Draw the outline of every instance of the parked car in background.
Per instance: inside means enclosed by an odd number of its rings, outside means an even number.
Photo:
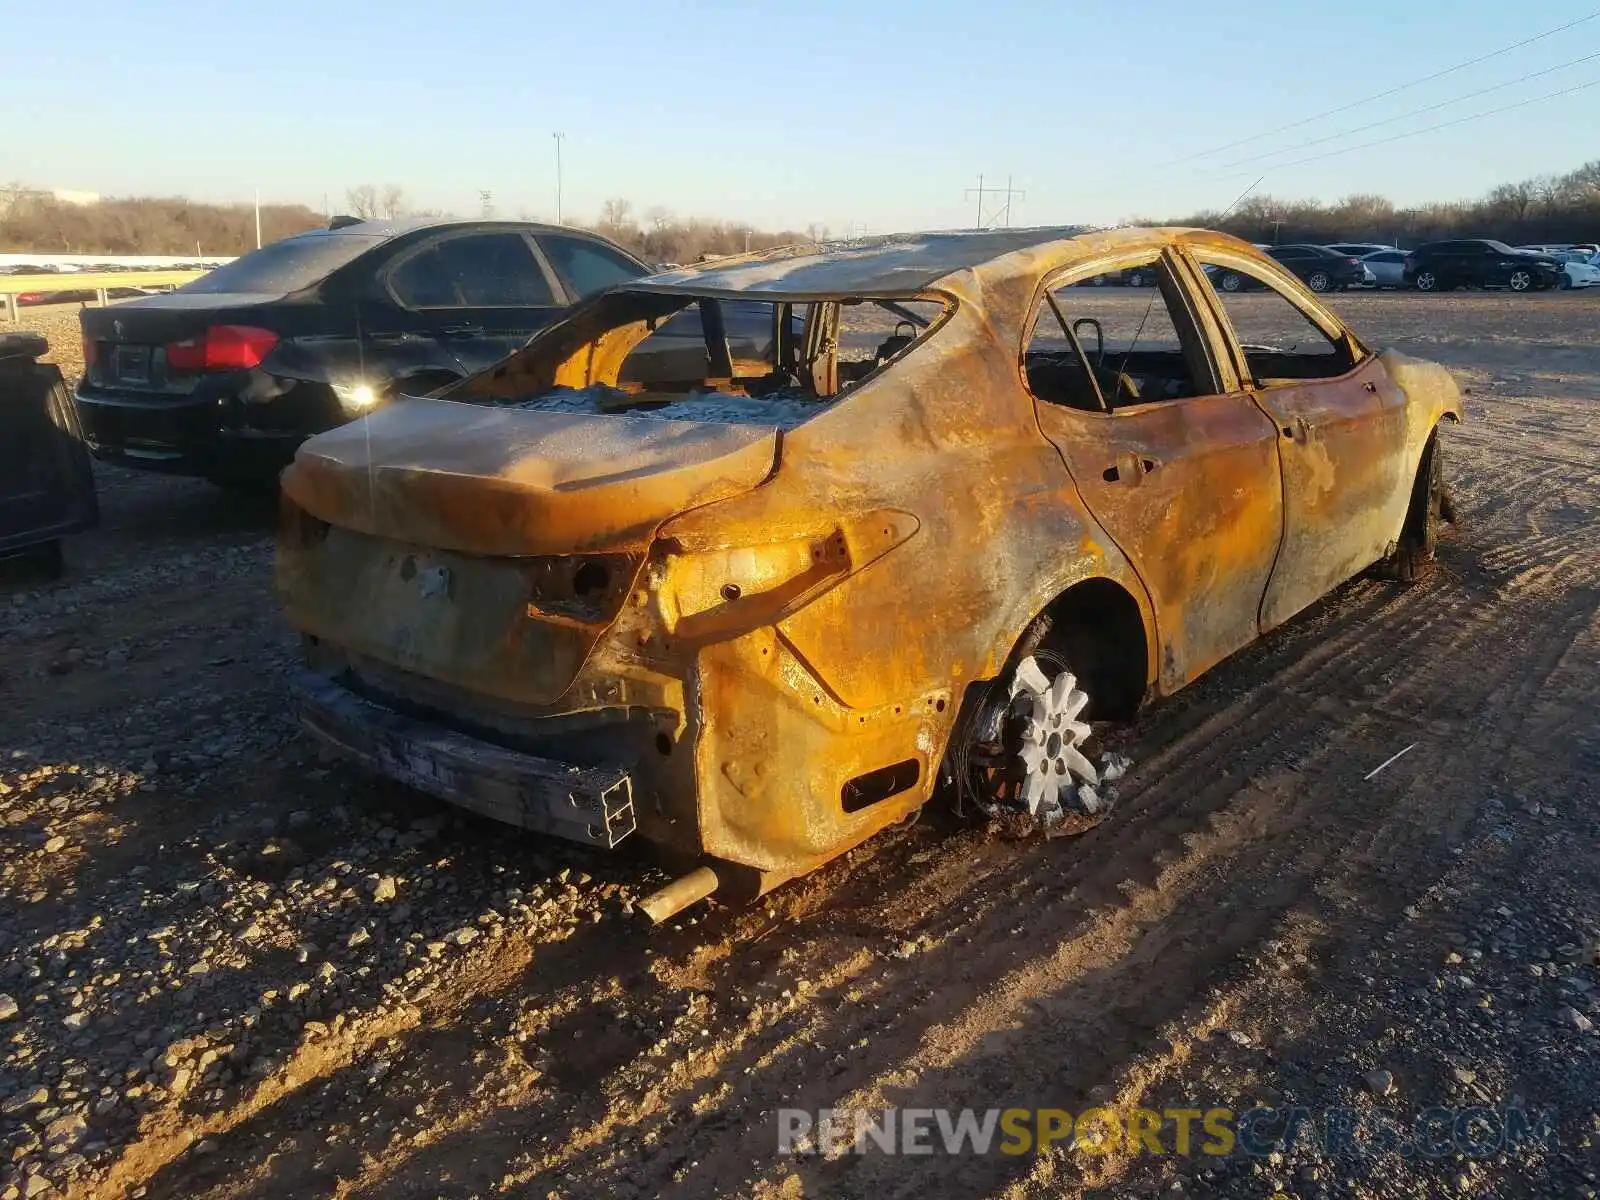
[[[1598,256],[1575,250],[1564,252],[1561,256],[1563,276],[1559,286],[1565,289],[1581,289],[1600,285],[1600,267],[1595,261]]]
[[[1082,284],[1088,286],[1104,286],[1109,285],[1139,287],[1154,286],[1157,276],[1155,272],[1147,267],[1135,267],[1124,270],[1115,271],[1083,280]]]
[[[476,372],[507,356],[579,298],[651,272],[645,264],[601,237],[566,228],[511,221],[421,219],[385,221],[340,220],[335,227],[293,236],[249,253],[172,292],[81,312],[86,372],[74,395],[89,446],[98,457],[131,466],[249,484],[272,479],[304,438],[362,415],[400,393],[422,394]]]
[[[1299,277],[1314,293],[1338,290],[1353,286],[1370,286],[1374,280],[1355,255],[1337,253],[1322,246],[1307,244],[1292,244],[1272,247],[1266,252]]]
[[[1399,580],[1419,577],[1449,514],[1437,426],[1461,415],[1459,388],[1442,367],[1369,347],[1285,269],[1233,237],[1191,229],[1059,230],[926,234],[754,255],[620,285],[541,333],[510,359],[431,400],[409,399],[306,442],[284,476],[276,581],[289,623],[304,634],[305,666],[293,679],[299,722],[338,754],[476,812],[605,850],[630,837],[677,852],[688,874],[639,906],[658,921],[711,894],[748,898],[816,867],[922,807],[942,781],[976,804],[1023,810],[1072,833],[1105,819],[1102,769],[1090,756],[1091,720],[1128,720],[1374,563]],[[627,390],[622,370],[663,319],[699,309],[708,317],[704,377]],[[709,314],[734,299],[804,316],[765,362],[732,371]],[[1119,305],[1076,283],[1139,265],[1158,275],[1149,305]],[[834,334],[874,316],[905,332],[852,356]],[[1242,300],[1200,283],[1206,265],[1245,275],[1261,292]],[[993,479],[1004,488],[976,498],[972,481]]]
[[[1406,286],[1404,278],[1404,265],[1406,258],[1406,252],[1391,248],[1376,251],[1361,257],[1361,263],[1374,277],[1374,287],[1382,289],[1396,289]]]
[[[1407,254],[1403,272],[1404,281],[1422,291],[1448,290],[1459,287],[1503,287],[1519,292],[1558,287],[1564,275],[1561,263],[1551,255],[1516,249],[1493,239],[1460,239],[1426,243]]]
[[[1310,244],[1288,244],[1290,245],[1257,247],[1301,279],[1312,291],[1320,293],[1352,287],[1373,285],[1375,279],[1356,257],[1336,253],[1324,247]],[[1214,286],[1225,293],[1249,290],[1257,285],[1243,272],[1220,268],[1211,272]]]

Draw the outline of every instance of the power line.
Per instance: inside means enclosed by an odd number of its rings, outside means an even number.
[[[1361,150],[1452,127],[1549,100],[1563,97],[1600,85],[1600,78],[1588,82],[1492,109],[1383,138],[1310,156],[1274,166],[1273,170],[1281,170]]]
[[[1218,170],[1225,170],[1254,163],[1285,153],[1295,153],[1312,147],[1405,120],[1499,91],[1578,65],[1600,58],[1600,50],[1579,58],[1537,71],[1527,73],[1511,80],[1408,111],[1388,118],[1331,134],[1296,145],[1245,157],[1222,165]]]
[[[1159,166],[1172,166],[1216,154],[1297,128],[1314,122],[1403,92],[1554,36],[1600,17],[1600,9],[1585,16],[1512,44],[1363,98],[1272,129],[1164,163]]]

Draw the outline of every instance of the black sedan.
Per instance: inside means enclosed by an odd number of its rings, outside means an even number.
[[[1371,284],[1373,280],[1358,258],[1340,253],[1321,246],[1306,243],[1264,247],[1266,253],[1303,281],[1311,291],[1318,293]],[[1251,281],[1234,272],[1224,270],[1214,282],[1222,291],[1240,291],[1251,285]]]
[[[428,393],[498,362],[576,300],[650,271],[647,266],[607,240],[575,230],[522,222],[426,220],[348,222],[288,238],[241,257],[170,293],[81,311],[86,373],[74,395],[87,442],[98,457],[136,467],[245,483],[271,480],[305,437],[361,416],[394,395]]]
[[[1519,292],[1559,287],[1565,275],[1563,264],[1552,255],[1513,248],[1504,243],[1490,239],[1464,239],[1424,243],[1407,256],[1403,270],[1404,281],[1422,291],[1448,290],[1459,287],[1502,287]]]

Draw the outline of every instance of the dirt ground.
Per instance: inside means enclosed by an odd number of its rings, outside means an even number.
[[[1600,1186],[1600,721],[1600,457],[1592,408],[1600,399],[1600,295],[1337,296],[1332,302],[1368,340],[1447,363],[1470,390],[1466,423],[1448,432],[1448,471],[1462,520],[1430,580],[1410,588],[1359,578],[1143,717],[1122,746],[1135,760],[1114,817],[1080,839],[1013,840],[937,809],[742,912],[709,907],[647,932],[628,909],[664,877],[648,862],[518,835],[321,760],[285,717],[280,683],[295,646],[277,619],[271,589],[272,502],[233,498],[204,484],[101,468],[102,527],[70,541],[65,581],[0,580],[0,1196],[164,1197],[863,1196],[1593,1197]],[[979,1156],[778,1153],[778,1109],[1094,1107],[1266,1111],[1258,1153],[1155,1153],[1125,1144]],[[1456,1139],[1437,1156],[1371,1132],[1443,1110]],[[74,313],[25,311],[71,374],[78,367]],[[1501,1133],[1463,1148],[1455,1114],[1470,1107]],[[1272,1149],[1270,1125],[1295,1111],[1310,1124]],[[1340,1141],[1332,1126],[1352,1113],[1363,1133]],[[1520,1112],[1542,1136],[1513,1138]]]

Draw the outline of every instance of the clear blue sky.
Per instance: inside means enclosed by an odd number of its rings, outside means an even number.
[[[979,175],[1025,189],[1012,223],[1104,221],[1225,206],[1263,171],[1262,193],[1324,198],[1375,190],[1403,202],[1476,196],[1499,182],[1569,169],[1600,153],[1600,86],[1463,126],[1290,168],[1281,163],[1600,79],[1600,57],[1482,97],[1294,153],[1294,146],[1600,52],[1600,19],[1405,93],[1221,153],[1168,164],[1315,114],[1590,14],[1600,0],[1548,0],[1510,5],[1479,0],[1348,0],[1340,5],[1234,0],[1139,0],[1073,5],[1036,0],[916,0],[912,3],[613,0],[567,3],[280,0],[270,5],[162,0],[81,0],[76,4],[17,3],[6,10],[0,181],[119,194],[184,194],[203,199],[334,202],[353,184],[396,182],[413,204],[472,214],[485,187],[502,215],[552,216],[555,190],[552,131],[563,130],[566,214],[591,219],[607,197],[770,227],[890,230],[971,224],[975,207],[964,195]]]

